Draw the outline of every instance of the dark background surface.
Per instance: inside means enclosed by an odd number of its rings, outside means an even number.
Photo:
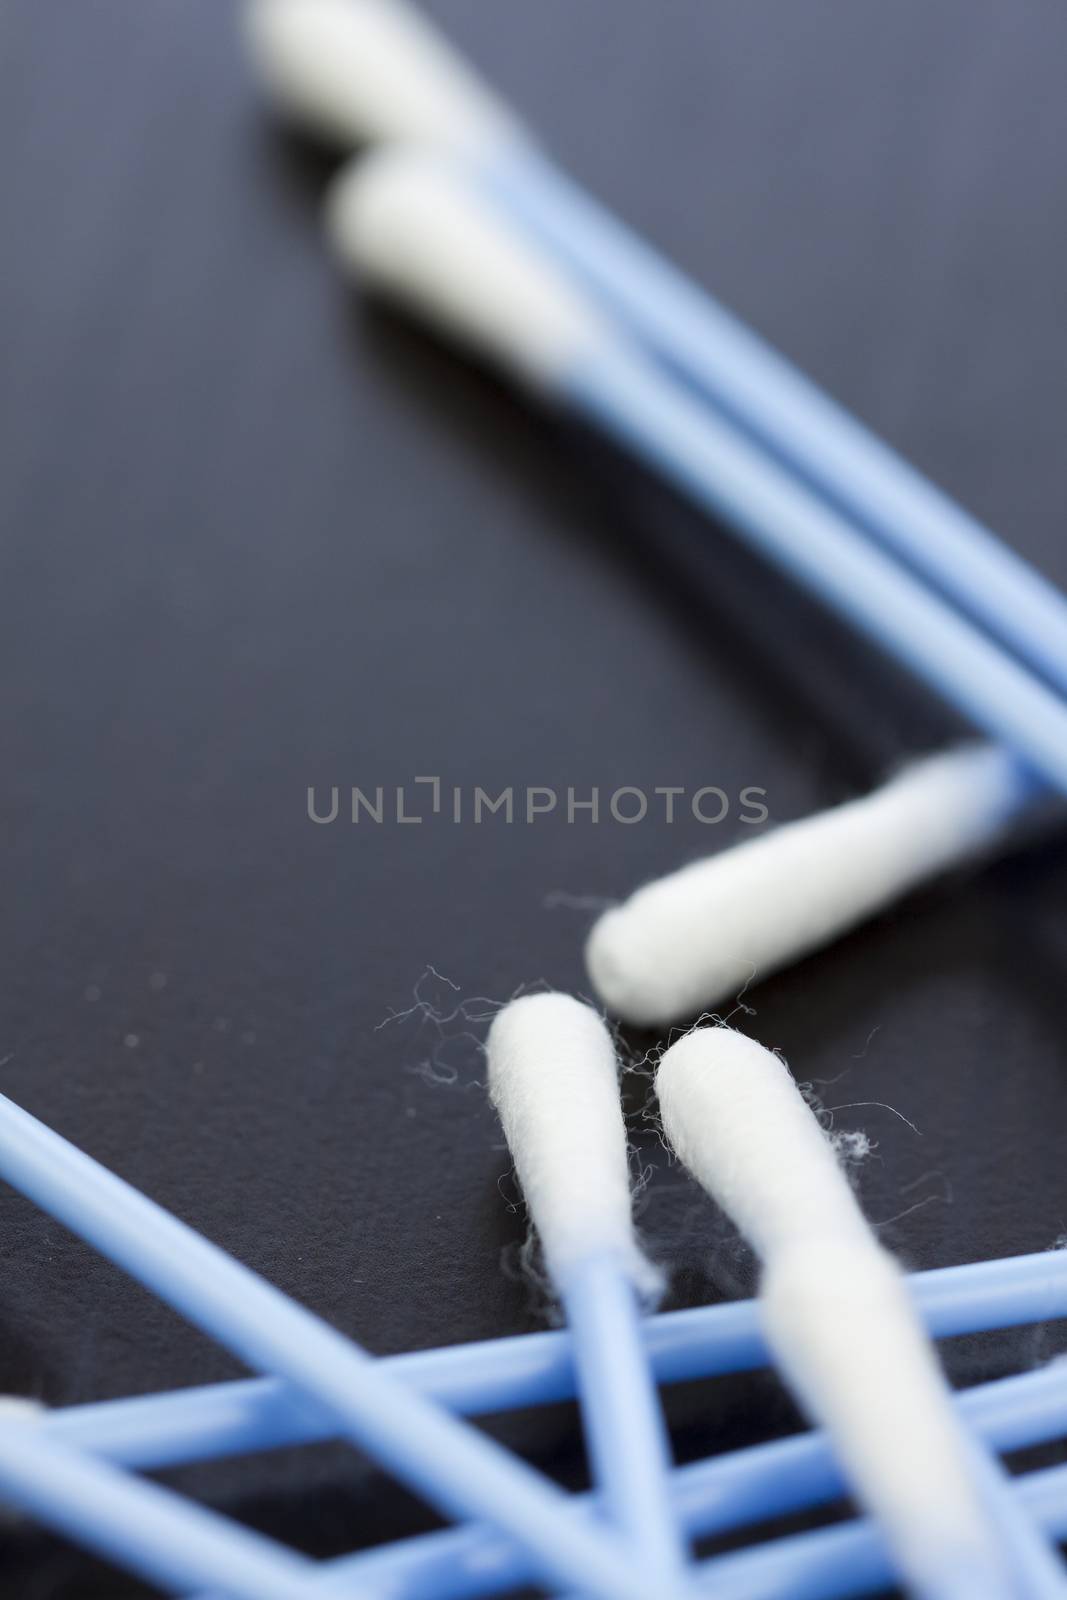
[[[524,1225],[497,1188],[508,1163],[478,1081],[485,1005],[537,981],[580,990],[587,907],[745,829],[576,822],[313,826],[304,812],[307,785],[393,785],[438,773],[447,785],[762,786],[779,821],[859,792],[894,762],[958,732],[925,695],[637,475],[350,293],[327,258],[316,222],[326,164],[274,130],[245,65],[234,10],[217,0],[3,0],[0,18],[0,658],[5,886],[0,901],[2,1090],[379,1353],[536,1327],[537,1299],[513,1268]],[[1063,203],[1067,13],[1055,0],[843,0],[505,5],[444,0],[432,10],[546,133],[573,170],[1054,577],[1065,583],[1063,381],[1067,342],[1067,215]],[[1045,1248],[1067,1229],[1067,1051],[1062,1041],[1067,853],[1055,842],[929,894],[749,995],[745,1025],[823,1090],[837,1121],[878,1141],[859,1183],[885,1240],[921,1266]],[[0,1193],[0,1384],[60,1404],[232,1376],[231,1361],[17,1196]],[[329,1447],[171,1474],[168,1481],[319,1556],[428,1525],[427,1515],[350,1451]],[[683,1303],[750,1290],[752,1261],[657,1145],[632,1082],[635,1131],[654,1172],[643,1220]],[[796,1425],[774,1378],[692,1387],[669,1398],[679,1456],[704,1454]],[[28,1529],[2,1535],[4,1594],[46,1600],[142,1594],[143,1590]],[[1063,1346],[1057,1327],[957,1341],[945,1353],[959,1383],[1014,1370]],[[571,1484],[583,1477],[572,1411],[494,1423],[495,1433]]]

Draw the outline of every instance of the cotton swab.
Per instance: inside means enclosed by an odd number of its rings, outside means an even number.
[[[811,1432],[721,1455],[677,1469],[671,1479],[672,1504],[685,1532],[693,1539],[720,1536],[756,1522],[809,1510],[836,1500],[847,1488],[826,1435]],[[323,1572],[350,1577],[397,1600],[463,1600],[521,1585],[530,1578],[529,1562],[515,1546],[487,1529],[466,1527],[416,1537],[332,1563]],[[37,1426],[60,1443],[144,1469],[170,1466],[201,1454],[194,1446],[191,1456],[180,1407],[159,1405],[182,1397],[175,1395],[136,1401],[120,1400],[40,1414]],[[960,1414],[986,1444],[1002,1452],[1035,1446],[1067,1435],[1067,1363],[1060,1359],[1043,1368],[978,1386],[954,1397]],[[150,1445],[128,1460],[130,1434],[124,1418],[130,1407],[156,1405],[155,1454]],[[592,1498],[584,1495],[579,1503],[592,1510]]]
[[[90,1550],[175,1594],[211,1587],[238,1600],[309,1600],[322,1568],[267,1538],[235,1524],[157,1485],[129,1476],[98,1458],[82,1456],[61,1444],[33,1417],[13,1414],[9,1401],[0,1412],[0,1500]],[[354,1574],[350,1578],[352,1599],[373,1596],[376,1590],[360,1586]]]
[[[725,1027],[695,1030],[666,1050],[657,1072],[657,1089],[665,1131],[680,1159],[737,1224],[763,1260],[761,1295],[766,1336],[779,1367],[807,1409],[824,1422],[850,1480],[882,1526],[902,1574],[923,1597],[1010,1595],[1027,1573],[1026,1594],[1064,1594],[1063,1570],[1001,1504],[1005,1486],[998,1478],[995,1496],[974,1469],[972,1444],[958,1423],[932,1350],[915,1317],[896,1265],[878,1243],[856,1203],[830,1144],[781,1059],[753,1041]]]
[[[71,1407],[45,1416],[45,1425],[72,1448],[101,1453],[124,1466],[147,1470],[337,1437],[339,1426],[332,1414],[301,1396],[280,1378],[266,1377]],[[485,1415],[521,1407],[555,1404],[575,1397],[575,1373],[568,1333],[540,1332],[380,1358],[379,1366],[419,1392],[461,1414]],[[905,1280],[916,1311],[931,1337],[939,1339],[1067,1317],[1067,1252],[1058,1250],[920,1272]],[[755,1301],[739,1301],[650,1316],[640,1323],[641,1338],[658,1384],[673,1384],[759,1368],[770,1361]]]
[[[276,99],[293,116],[346,149],[366,140],[426,141],[464,156],[484,183],[646,343],[831,503],[841,507],[1035,668],[1067,690],[1067,601],[1057,588],[921,475],[775,351],[551,165],[499,97],[487,87],[421,13],[399,0],[254,0],[248,11],[249,32],[257,62]]]
[[[522,141],[525,137],[511,112],[416,9],[390,0],[294,0],[251,0],[244,12],[249,47],[258,71],[272,96],[296,122],[345,151],[367,139],[398,138],[406,142],[446,143],[450,149],[476,152]]]
[[[0,1175],[252,1367],[281,1376],[336,1418],[339,1433],[353,1440],[449,1517],[481,1519],[505,1530],[527,1551],[540,1578],[610,1600],[646,1600],[647,1590],[609,1538],[575,1520],[567,1497],[519,1460],[387,1374],[366,1352],[0,1095]]]
[[[571,410],[643,460],[712,515],[726,518],[743,538],[911,669],[974,723],[1011,747],[1055,786],[1067,793],[1067,705],[758,449],[730,424],[717,418],[645,360],[573,285],[456,170],[411,152],[391,151],[373,155],[333,187],[327,222],[341,258],[370,282],[511,373],[542,399]]]
[[[668,1495],[669,1445],[639,1327],[641,1299],[659,1288],[659,1277],[640,1249],[633,1227],[626,1131],[621,1110],[615,1049],[607,1027],[590,1007],[560,993],[528,994],[504,1007],[494,1018],[486,1045],[490,1097],[499,1115],[551,1280],[566,1311],[581,1407],[595,1479],[602,1488],[608,1514],[633,1542],[635,1557],[644,1563],[652,1594],[685,1593],[685,1551]]]
[[[769,831],[645,885],[597,920],[586,943],[586,965],[597,994],[614,1015],[641,1026],[661,1026],[693,1017],[826,944],[938,874],[1007,846],[1036,791],[1031,777],[1005,749],[976,744],[916,761],[868,796]]]

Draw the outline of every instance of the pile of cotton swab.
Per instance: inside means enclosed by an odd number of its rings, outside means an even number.
[[[247,12],[249,39],[259,69],[281,109],[295,121],[344,150],[368,142],[420,143],[462,157],[487,190],[579,277],[630,331],[773,454],[949,596],[1037,671],[1067,690],[1067,601],[1052,584],[931,484],[713,299],[567,179],[543,154],[516,116],[419,12],[401,0],[252,0]]]
[[[925,480],[715,302],[560,175],[497,96],[417,13],[397,0],[255,0],[248,15],[255,57],[279,103],[292,118],[345,149],[366,141],[416,143],[464,160],[466,175],[544,254],[503,233],[473,196],[409,172],[377,181],[358,170],[332,201],[333,231],[346,258],[545,393],[582,410],[718,511],[741,519],[784,518],[792,548],[767,544],[767,528],[744,531],[1062,789],[1064,714],[1041,676],[1067,690],[1067,603],[1053,586]],[[901,834],[891,805],[870,861],[853,811],[840,811],[815,838],[798,834],[669,881],[679,915],[669,949],[657,913],[669,900],[645,893],[595,931],[589,953],[591,975],[606,1003],[631,1021],[663,1022],[690,1015],[830,938],[955,861],[1003,842],[1011,810],[1025,808],[1036,788],[1024,766],[1003,775],[992,753],[961,808],[950,768],[919,795],[899,790]],[[633,338],[687,379],[711,406],[680,406],[649,369],[622,356]],[[810,881],[826,886],[813,910],[796,915],[788,891],[793,855],[812,844]],[[940,842],[959,816],[959,836],[931,849],[900,850],[912,811],[922,802],[921,824]],[[831,567],[853,564],[843,593],[824,564],[803,560],[813,525]],[[787,889],[779,918],[765,896],[768,879]],[[666,975],[682,938],[689,951],[683,976]],[[842,512],[862,536],[833,540]],[[696,430],[704,435],[696,462],[686,444]],[[871,863],[884,869],[883,882],[868,886]],[[882,558],[885,549],[904,559],[906,569]],[[549,258],[575,276],[567,286]],[[771,879],[781,849],[783,880]],[[862,608],[867,590],[876,615]]]
[[[698,1028],[664,1051],[656,1080],[666,1135],[682,1161],[739,1227],[764,1264],[760,1300],[660,1315],[652,1308],[662,1280],[636,1236],[615,1045],[602,1017],[570,996],[538,993],[502,1008],[486,1040],[489,1081],[565,1329],[379,1361],[1,1097],[0,1174],[260,1374],[242,1382],[51,1412],[15,1399],[0,1405],[0,1498],[170,1593],[278,1600],[325,1594],[435,1600],[502,1593],[528,1583],[607,1600],[715,1594],[722,1600],[806,1600],[871,1592],[899,1580],[923,1600],[1053,1600],[1067,1585],[1050,1541],[1067,1537],[1067,1466],[1008,1480],[994,1454],[1067,1436],[1067,1364],[951,1395],[932,1340],[1067,1315],[1067,1252],[903,1276],[870,1231],[827,1139],[780,1059],[729,1028]],[[694,1014],[837,937],[933,876],[1007,846],[1042,799],[1067,787],[1067,604],[1059,593],[554,171],[507,109],[402,0],[253,0],[249,33],[264,81],[292,116],[346,148],[365,139],[429,146],[382,153],[343,175],[328,203],[328,231],[349,268],[514,376],[537,397],[590,421],[824,600],[995,740],[922,760],[869,797],[786,827],[643,888],[594,927],[586,957],[598,993],[621,1019],[660,1027]],[[137,1476],[148,1469],[331,1437],[349,1440],[459,1526],[319,1565]],[[674,1469],[656,1386],[771,1363],[778,1367],[806,1413],[826,1429]],[[593,1483],[590,1495],[570,1498],[463,1418],[568,1398],[579,1401]],[[829,1504],[851,1491],[874,1519],[766,1543],[697,1565],[686,1541]]]
[[[616,1309],[615,1286],[649,1280],[631,1230],[612,1053],[595,1015],[564,997],[546,995],[502,1013],[489,1044],[495,1079],[520,1085],[505,1115],[554,1273],[574,1322],[571,1330],[370,1362],[360,1351],[6,1100],[0,1099],[0,1174],[206,1329],[253,1361],[271,1358],[278,1377],[50,1412],[20,1404],[0,1415],[0,1497],[95,1552],[174,1593],[206,1592],[281,1600],[326,1591],[419,1599],[495,1594],[541,1576],[594,1595],[681,1593],[687,1576],[647,1512],[615,1532],[583,1500],[580,1517],[562,1514],[562,1497],[437,1407],[464,1413],[549,1403],[579,1392],[588,1411],[591,1438],[627,1449],[652,1442],[652,1457],[622,1464],[599,1458],[608,1514],[619,1515],[634,1484],[665,1474],[653,1501],[694,1538],[825,1503],[842,1491],[831,1444],[846,1467],[861,1426],[824,1386],[811,1312],[795,1327],[769,1326],[771,1344],[790,1343],[789,1369],[811,1405],[831,1422],[832,1440],[804,1436],[690,1466],[668,1477],[654,1409],[641,1405],[645,1379],[633,1340],[632,1307],[598,1322],[595,1297]],[[336,1560],[322,1569],[130,1472],[346,1434],[442,1508],[477,1508],[475,1525]],[[939,1336],[1067,1315],[1067,1255],[1055,1253],[921,1274],[909,1284],[915,1308]],[[890,1558],[873,1531],[807,1535],[746,1557],[721,1558],[699,1572],[719,1593],[813,1596],[824,1592],[811,1571],[836,1573],[835,1594],[859,1593],[890,1576]],[[736,1304],[646,1318],[641,1342],[657,1382],[675,1382],[761,1364],[769,1358],[757,1306]],[[959,1418],[995,1449],[1020,1449],[1067,1433],[1067,1367],[1058,1365],[961,1396]],[[1016,1589],[974,1588],[973,1593],[1059,1594],[1059,1574],[1042,1572],[1018,1507],[1032,1508],[1032,1527],[1067,1536],[1065,1467],[1022,1481],[1023,1501],[991,1506],[990,1519],[1026,1582]],[[572,1133],[551,1106],[553,1060],[571,1064],[584,1134],[605,1152],[591,1170],[607,1181],[604,1195],[576,1157]],[[771,1169],[757,1155],[748,1199],[729,1176],[724,1191],[767,1249],[755,1193]],[[937,1417],[924,1417],[908,1452],[950,1431],[936,1384],[918,1362],[918,1377],[938,1396]],[[967,1496],[942,1479],[921,1523],[925,1529]],[[630,1402],[612,1386],[629,1372],[642,1421],[611,1419],[606,1407]],[[882,1515],[881,1462],[857,1475]],[[541,1096],[525,1076],[536,1058],[546,1069]],[[843,1229],[853,1248],[869,1247],[856,1220]],[[570,1165],[562,1170],[553,1151],[555,1128]],[[906,1323],[906,1301],[896,1298],[891,1315]],[[610,1378],[588,1375],[598,1353]],[[819,1184],[831,1197],[836,1186],[827,1169]],[[586,1310],[573,1317],[575,1283]]]

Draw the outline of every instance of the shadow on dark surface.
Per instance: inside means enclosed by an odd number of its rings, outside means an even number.
[[[816,755],[828,784],[845,796],[876,782],[899,759],[902,746],[915,754],[966,732],[954,713],[938,707],[924,688],[742,545],[726,526],[710,520],[581,425],[527,406],[510,387],[389,309],[353,301],[354,343],[384,383],[397,384],[434,422],[476,455],[483,469],[505,478],[546,505],[546,524],[559,539],[578,539],[600,559],[619,568],[644,601],[653,601],[708,672],[730,680],[745,700],[748,713],[805,756]]]

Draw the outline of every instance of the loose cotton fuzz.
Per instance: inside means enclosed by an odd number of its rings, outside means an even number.
[[[832,941],[926,881],[1004,843],[1034,790],[1032,781],[1015,757],[997,745],[973,744],[915,762],[871,795],[773,830],[646,885],[597,920],[586,943],[586,965],[597,994],[610,1012],[635,1025],[662,1026],[683,1021],[734,997],[751,984]]]
[[[346,151],[366,141],[419,141],[469,155],[524,137],[510,112],[418,10],[400,0],[247,0],[246,30],[253,59],[267,89],[284,114],[315,135]]]
[[[761,1300],[767,1340],[787,1380],[809,1414],[826,1426],[861,1498],[882,1522],[903,1571],[922,1593],[940,1594],[946,1571],[983,1575],[974,1594],[1001,1593],[992,1580],[1002,1562],[987,1528],[984,1497],[975,1484],[970,1449],[961,1432],[932,1347],[919,1325],[900,1270],[869,1229],[828,1140],[782,1061],[765,1047],[725,1027],[696,1029],[665,1052],[658,1070],[657,1087],[665,1131],[680,1159],[736,1223],[764,1261]]]
[[[521,997],[496,1014],[486,1043],[490,1097],[499,1115],[534,1227],[539,1237],[550,1276],[558,1287],[585,1261],[604,1255],[615,1257],[645,1298],[657,1294],[661,1279],[638,1245],[633,1223],[627,1139],[620,1101],[616,1056],[611,1036],[602,1019],[588,1006],[564,994],[548,993]]]

